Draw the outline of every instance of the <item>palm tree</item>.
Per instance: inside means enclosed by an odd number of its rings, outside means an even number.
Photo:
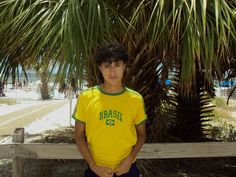
[[[227,57],[236,56],[234,48],[236,39],[235,21],[236,15],[236,3],[232,0],[219,1],[191,0],[183,1],[175,0],[171,1],[159,0],[127,1],[107,0],[80,0],[76,1],[66,0],[34,0],[30,1],[12,0],[1,0],[0,5],[0,51],[1,61],[0,73],[5,74],[12,69],[12,65],[4,65],[5,62],[14,63],[21,63],[25,68],[37,64],[37,58],[41,57],[40,67],[47,68],[49,64],[56,68],[61,80],[67,77],[72,78],[76,74],[80,80],[86,80],[89,85],[99,84],[99,79],[93,58],[94,51],[98,45],[105,42],[118,41],[128,48],[130,55],[127,73],[127,85],[139,91],[144,96],[149,122],[148,121],[150,141],[165,141],[167,137],[168,127],[170,123],[170,113],[175,121],[184,121],[176,114],[172,114],[171,108],[182,106],[184,102],[192,101],[202,98],[198,95],[202,92],[210,94],[212,79],[223,76],[221,72],[227,67]],[[183,129],[190,125],[195,127],[197,132],[187,139],[200,140],[202,136],[201,120],[204,117],[198,116],[198,123],[191,122],[190,115],[180,115],[191,124],[176,124]],[[171,92],[172,86],[165,85],[165,80],[178,69],[178,80],[174,85],[175,89]],[[197,113],[200,114],[203,107],[199,99],[198,104],[191,104],[198,109]],[[201,92],[198,85],[201,81]],[[197,78],[200,73],[201,78]],[[173,92],[178,95],[172,95]],[[184,99],[175,99],[178,97]],[[177,137],[183,140],[185,138]]]

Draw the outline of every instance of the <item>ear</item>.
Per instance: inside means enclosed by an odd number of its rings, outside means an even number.
[[[102,66],[98,65],[99,70],[101,73],[101,67]]]
[[[124,63],[124,71],[126,68],[126,63]]]

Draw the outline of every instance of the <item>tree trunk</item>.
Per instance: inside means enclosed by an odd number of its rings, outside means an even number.
[[[50,95],[49,92],[47,78],[48,80],[47,72],[45,71],[41,71],[43,72],[39,72],[40,76],[41,83],[40,86],[40,91],[42,100],[45,100],[50,99]]]

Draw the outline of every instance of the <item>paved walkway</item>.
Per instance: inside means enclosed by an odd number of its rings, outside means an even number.
[[[55,101],[44,101],[36,105],[31,106],[27,108],[22,109],[12,112],[5,114],[0,116],[0,140],[12,134],[16,127],[24,127],[30,123],[50,113],[68,103],[68,101],[62,100],[57,100]],[[41,126],[43,125],[38,125]]]
[[[17,104],[10,105],[4,104],[0,104],[0,143],[11,143],[11,136],[14,130],[19,127],[24,127],[26,136],[25,139],[31,136],[42,135],[45,131],[60,128],[60,127],[74,125],[74,121],[71,117],[72,112],[74,108],[76,100],[75,98],[70,101],[68,98],[64,98],[64,95],[56,92],[56,90],[52,100],[48,100],[44,101],[40,99],[40,94],[37,90],[33,89],[10,89],[10,87],[5,92],[6,96],[1,99],[13,99],[17,101]]]

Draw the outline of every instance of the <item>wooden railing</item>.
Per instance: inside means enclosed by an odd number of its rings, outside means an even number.
[[[0,159],[13,159],[12,168],[12,177],[24,177],[24,163],[23,163],[25,159],[83,159],[77,148],[75,144],[27,144],[23,143],[23,135],[16,132],[13,136],[13,141],[21,143],[7,144],[0,144]],[[165,143],[149,144],[145,144],[138,155],[137,159],[160,159],[183,158],[218,157],[236,157],[236,142],[208,142],[206,143]]]
[[[218,142],[212,143],[171,143],[163,144],[165,143],[149,144],[144,144],[144,145],[137,158],[140,159],[154,159],[177,158],[187,158],[210,157],[236,157],[236,143]],[[75,144],[0,144],[0,159],[13,159],[12,168],[12,177],[23,177],[24,170],[23,163],[24,159],[83,159],[77,148]]]

